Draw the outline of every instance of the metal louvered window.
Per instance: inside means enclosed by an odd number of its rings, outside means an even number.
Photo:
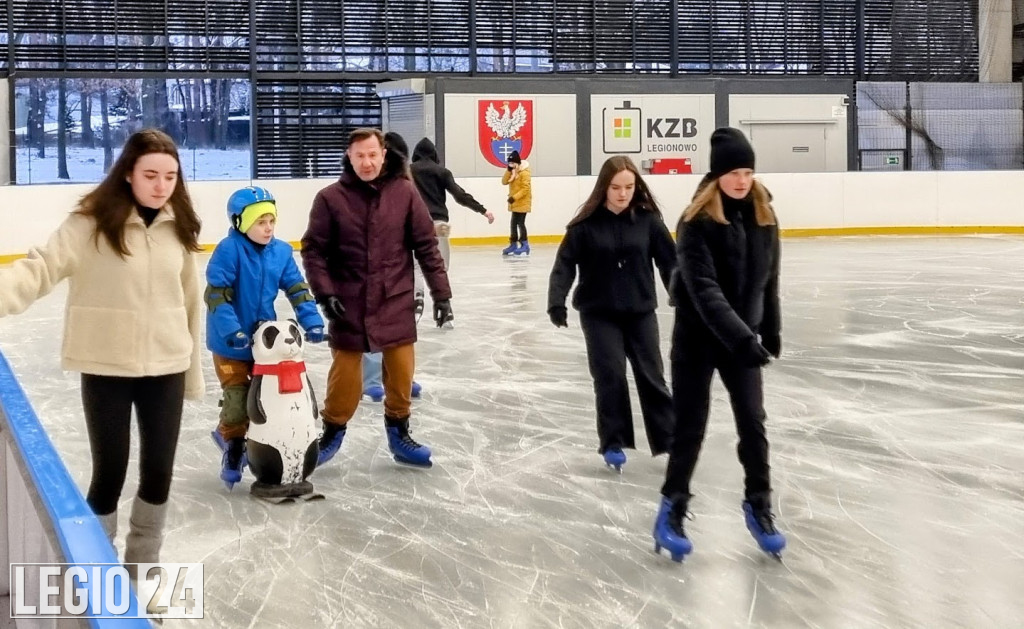
[[[256,136],[259,141],[255,143],[256,163],[255,178],[336,176],[340,171],[340,165],[349,132],[358,127],[379,127],[381,123],[380,102],[375,93],[373,82],[297,81],[267,79],[257,84],[255,110]]]
[[[384,125],[390,131],[399,133],[412,146],[426,135],[424,104],[424,94],[408,94],[387,98],[387,118]]]
[[[301,158],[318,142],[334,147],[353,125],[380,120],[380,104],[367,85],[401,76],[513,74],[715,76],[750,75],[834,76],[881,81],[976,81],[978,76],[977,0],[115,0],[10,0],[0,5],[0,75],[25,77],[137,78],[191,76],[252,82],[255,176],[285,177],[327,172],[320,163],[339,157]]]
[[[107,70],[121,73],[182,70],[220,72],[554,73],[775,74],[838,75],[876,78],[969,80],[977,76],[976,2],[969,0],[406,0],[121,0],[9,0],[0,10],[0,61],[18,70]]]
[[[3,17],[13,46],[14,67],[19,70],[53,70],[166,71],[170,70],[243,71],[248,69],[249,8],[247,2],[200,0],[167,0],[159,4],[148,0],[117,0],[112,11],[108,2],[41,0],[10,0]]]

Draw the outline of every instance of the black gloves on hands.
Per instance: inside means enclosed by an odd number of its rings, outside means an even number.
[[[319,301],[329,319],[338,320],[344,319],[346,311],[340,299],[335,296],[327,296],[320,299]]]
[[[775,358],[779,358],[781,351],[781,338],[777,335],[767,335],[769,336],[762,335],[761,340],[761,345]]]
[[[514,203],[514,198],[511,196],[510,195],[507,199],[508,204],[510,204]]]
[[[756,336],[752,336],[739,344],[735,351],[735,357],[738,363],[746,367],[761,367],[767,365],[770,360],[770,354],[768,350],[759,343]]]
[[[549,308],[548,312],[550,320],[555,327],[561,327],[568,328],[567,315],[567,308],[563,306],[556,306]]]
[[[442,327],[444,323],[452,317],[452,310],[449,298],[433,302],[433,318],[438,328]]]

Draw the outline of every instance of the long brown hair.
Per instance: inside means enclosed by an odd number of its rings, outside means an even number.
[[[699,185],[691,203],[684,212],[682,218],[682,222],[689,222],[703,212],[716,222],[723,224],[728,224],[724,211],[718,179],[705,177]],[[775,225],[776,221],[774,211],[771,205],[771,195],[759,180],[754,179],[751,191],[756,221],[759,226]]]
[[[156,129],[144,129],[133,134],[126,142],[121,153],[102,182],[80,200],[74,212],[93,217],[96,222],[95,238],[97,246],[101,235],[106,238],[112,248],[123,258],[131,254],[125,242],[125,225],[137,203],[127,179],[140,158],[150,153],[161,153],[169,155],[178,162],[177,183],[167,203],[173,209],[176,235],[184,247],[191,252],[199,251],[198,239],[201,223],[188,193],[175,142],[165,133]]]
[[[630,208],[640,211],[647,211],[655,213],[660,217],[662,213],[648,187],[637,168],[630,158],[626,156],[614,156],[607,159],[602,166],[593,190],[566,227],[571,227],[585,220],[606,203],[607,192],[613,178],[619,173],[627,170],[633,173],[635,177],[635,187],[633,196],[630,202]]]

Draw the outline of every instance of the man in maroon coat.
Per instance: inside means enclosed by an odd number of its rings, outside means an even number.
[[[414,254],[425,276],[434,302],[434,319],[439,326],[451,315],[451,291],[429,212],[399,160],[385,160],[384,136],[376,129],[361,128],[351,132],[340,179],[317,194],[312,205],[308,227],[302,239],[301,257],[313,294],[327,316],[332,357],[323,412],[324,430],[319,442],[319,465],[331,459],[342,446],[348,420],[354,415],[362,394],[362,353],[382,351],[385,395],[385,422],[389,446],[396,461],[421,467],[431,467],[430,449],[410,438],[409,427],[416,332],[413,263]]]

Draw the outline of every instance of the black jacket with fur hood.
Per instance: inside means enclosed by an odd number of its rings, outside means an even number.
[[[485,214],[487,210],[467,192],[457,184],[451,171],[439,164],[436,148],[433,142],[427,138],[422,138],[415,147],[412,158],[411,173],[414,181],[433,219],[448,222],[449,214],[446,204],[446,192],[451,193],[456,202],[480,214]]]
[[[744,200],[734,200],[719,191],[717,205],[713,195],[703,195],[699,187],[693,204],[704,198],[703,207],[690,206],[677,225],[677,245],[678,263],[672,289],[677,307],[677,321],[673,337],[673,357],[695,343],[723,348],[731,354],[738,352],[759,333],[767,345],[777,347],[781,329],[779,294],[780,251],[777,222],[770,204],[770,193],[756,180],[751,194]],[[713,204],[721,207],[726,223],[717,222],[708,211]],[[758,225],[756,204],[761,204],[761,216],[769,217],[774,224]]]

